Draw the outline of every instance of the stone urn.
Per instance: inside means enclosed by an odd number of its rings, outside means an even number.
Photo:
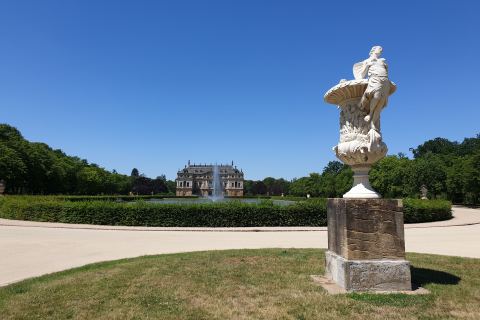
[[[354,173],[354,181],[352,189],[342,196],[345,198],[380,198],[381,196],[371,187],[368,174],[372,165],[384,157],[387,153],[388,149],[381,137],[379,119],[377,125],[377,130],[372,130],[369,122],[365,120],[368,113],[361,105],[361,100],[368,86],[368,79],[359,79],[355,80],[341,80],[339,84],[333,87],[325,93],[324,98],[325,102],[336,105],[340,110],[340,141],[333,149],[338,159],[351,167]],[[389,95],[396,91],[396,85],[391,82]]]

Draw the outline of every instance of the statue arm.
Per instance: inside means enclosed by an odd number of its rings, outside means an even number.
[[[364,61],[354,64],[353,69],[354,78],[357,80],[363,79],[366,77],[370,66],[369,61],[368,59],[364,60]]]

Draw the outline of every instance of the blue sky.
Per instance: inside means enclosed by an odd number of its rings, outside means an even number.
[[[44,142],[107,168],[129,174],[134,166],[151,178],[164,173],[171,179],[188,160],[199,162],[234,162],[245,171],[247,179],[260,179],[268,176],[294,178],[321,171],[328,161],[336,159],[330,148],[338,142],[338,109],[323,102],[323,94],[342,78],[352,79],[351,68],[354,63],[366,58],[372,45],[383,45],[391,78],[399,86],[382,115],[383,136],[391,154],[405,152],[428,139],[440,136],[455,140],[473,136],[480,132],[480,108],[478,100],[480,64],[480,5],[478,1],[227,1],[91,1],[87,0],[35,1],[0,1],[0,122],[16,126],[28,140]]]

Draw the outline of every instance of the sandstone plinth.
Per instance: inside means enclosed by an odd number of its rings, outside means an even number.
[[[409,262],[405,260],[404,230],[402,204],[400,200],[386,199],[353,199],[339,198],[328,200],[328,251],[326,255],[326,276],[348,291],[400,291],[411,290],[411,279]]]

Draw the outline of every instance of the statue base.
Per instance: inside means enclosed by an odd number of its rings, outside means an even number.
[[[404,231],[402,205],[401,200],[385,199],[337,199],[328,199],[328,250],[326,254],[326,277],[348,292],[375,291],[408,291],[412,289],[411,281],[410,264],[405,260]]]
[[[381,198],[381,195],[376,192],[371,186],[369,180],[369,172],[371,166],[367,165],[368,166],[351,166],[353,173],[354,171],[353,180],[354,178],[353,186],[348,192],[343,195],[343,198],[355,198],[359,199],[372,198]]]
[[[353,292],[376,291],[385,292],[408,291],[412,290],[410,270],[410,263],[405,260],[349,260],[327,250],[326,255],[326,278],[330,279],[335,283],[348,292]]]

